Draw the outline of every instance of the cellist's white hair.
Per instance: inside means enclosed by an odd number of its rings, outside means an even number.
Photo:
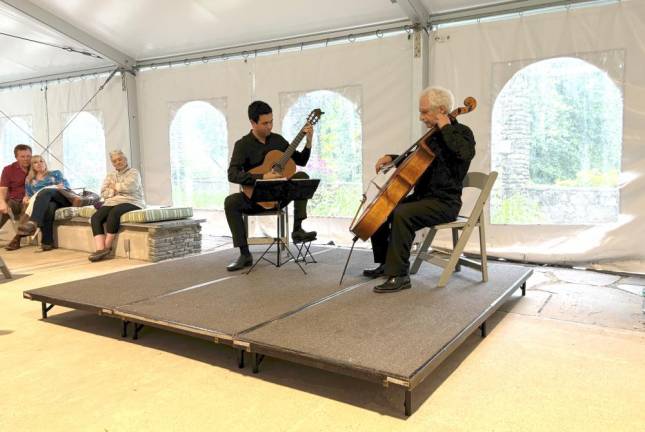
[[[431,111],[438,108],[444,108],[446,114],[452,111],[454,104],[454,97],[451,91],[445,88],[437,86],[431,86],[423,90],[419,98],[426,98],[429,103]]]

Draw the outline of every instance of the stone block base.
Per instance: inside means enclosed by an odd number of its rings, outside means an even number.
[[[142,224],[132,223],[123,223],[113,245],[115,256],[155,262],[201,252],[201,220],[187,219]],[[75,218],[67,221],[60,221],[55,223],[55,243],[60,248],[84,251],[90,253],[95,251],[94,241],[88,219],[82,218]]]

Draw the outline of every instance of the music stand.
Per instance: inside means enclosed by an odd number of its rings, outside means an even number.
[[[256,180],[254,187],[253,192],[250,198],[251,202],[278,202],[281,209],[294,200],[303,200],[312,198],[320,182],[320,179],[271,179],[269,180]],[[307,274],[290,250],[288,245],[280,237],[276,236],[268,247],[261,256],[245,274],[249,274],[258,263],[263,259],[276,266],[279,267],[293,259],[302,271]],[[278,248],[277,261],[274,262],[266,258],[266,254],[275,244]],[[281,246],[285,249],[290,258],[285,262],[281,262]]]

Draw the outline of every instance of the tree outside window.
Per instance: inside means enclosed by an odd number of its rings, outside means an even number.
[[[79,112],[75,119],[76,113],[65,114],[65,124],[72,121],[63,133],[63,155],[64,173],[72,188],[84,188],[98,192],[106,175],[106,154],[105,135],[100,113],[84,112]]]
[[[316,108],[320,108],[324,113],[316,127],[312,152],[306,167],[302,168],[313,178],[321,179],[320,185],[307,210],[312,216],[329,217],[353,217],[362,192],[362,133],[360,103],[360,87],[350,87],[339,91],[321,90],[304,93],[289,93],[281,94],[281,105],[288,107],[282,123],[282,135],[288,140],[293,139],[303,126],[309,113]],[[302,143],[298,150],[305,148]]]
[[[227,176],[228,161],[227,124],[224,114],[209,102],[203,101],[192,101],[184,104],[177,110],[171,123],[170,133],[171,176],[173,205],[190,206],[198,209],[222,210],[225,196],[229,195],[229,184]],[[226,101],[219,101],[222,106]]]
[[[491,198],[491,221],[498,224],[590,224],[616,221],[619,210],[618,176],[621,168],[623,99],[620,89],[606,73],[586,61],[574,58],[556,58],[535,63],[519,71],[503,88],[494,104],[492,122],[492,169],[500,173]]]

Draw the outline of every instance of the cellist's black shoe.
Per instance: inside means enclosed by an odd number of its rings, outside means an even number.
[[[363,270],[363,276],[374,278],[379,277],[385,274],[385,264],[380,264],[376,267]]]
[[[237,260],[231,263],[227,266],[227,270],[230,271],[236,271],[241,269],[247,267],[251,266],[253,263],[253,259],[251,254],[247,255],[241,254],[237,259]]]
[[[373,291],[377,293],[382,293],[397,292],[402,290],[411,288],[411,282],[409,276],[392,276],[387,279],[385,283],[378,285],[373,288]]]

